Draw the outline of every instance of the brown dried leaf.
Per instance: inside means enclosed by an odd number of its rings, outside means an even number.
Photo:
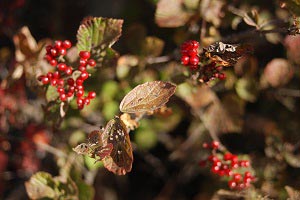
[[[174,0],[171,2],[168,0],[160,0],[157,4],[157,6],[155,14],[155,20],[159,27],[166,27],[170,28],[182,26],[187,22],[190,16],[190,14],[184,11],[183,6],[183,1],[181,0]]]
[[[224,13],[222,11],[222,9],[225,4],[226,3],[222,0],[202,0],[200,9],[202,17],[208,22],[210,22],[214,24],[217,28],[221,23],[221,19],[224,15]]]
[[[170,97],[174,94],[177,86],[169,82],[159,81],[154,81],[152,82],[147,82],[143,84],[137,86],[126,95],[121,102],[119,107],[122,112],[130,113],[145,112],[156,110],[168,102]]]
[[[285,186],[285,190],[287,191],[289,198],[288,200],[299,200],[300,198],[300,191],[293,188],[289,186]]]

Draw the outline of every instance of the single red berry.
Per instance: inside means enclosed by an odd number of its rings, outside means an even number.
[[[233,154],[232,153],[231,162],[238,163],[238,156]]]
[[[67,75],[71,75],[73,71],[72,68],[73,67],[67,67],[65,71],[65,72]]]
[[[89,59],[90,57],[90,52],[88,51],[80,51],[79,56],[83,59]]]
[[[73,86],[75,83],[75,82],[73,78],[69,78],[67,79],[67,83],[69,86]]]
[[[244,189],[245,189],[245,184],[244,183],[240,183],[237,185],[237,189],[241,190]]]
[[[217,160],[218,161],[213,162],[213,166],[216,166],[221,167],[222,164],[221,161]]]
[[[79,65],[84,66],[86,66],[87,62],[87,60],[86,59],[82,59],[82,57],[79,61]]]
[[[243,182],[246,184],[247,183],[251,183],[252,182],[252,178],[244,176],[246,177],[243,178]]]
[[[51,52],[52,47],[53,49],[52,45],[48,45],[45,47],[47,54],[50,54]]]
[[[56,70],[53,74],[53,78],[55,79],[59,79],[60,77],[60,73],[57,71]]]
[[[66,97],[72,97],[74,93],[69,91],[66,95],[68,96]]]
[[[202,147],[206,149],[208,149],[210,147],[208,143],[203,143]]]
[[[51,55],[54,57],[56,57],[58,54],[57,50],[54,48],[53,47],[50,51]]]
[[[72,45],[72,43],[68,40],[64,40],[63,44],[62,44],[64,48],[69,49]]]
[[[49,78],[48,77],[44,77],[41,79],[42,83],[43,85],[44,83],[44,85],[49,83]]]
[[[194,49],[198,49],[199,47],[199,42],[198,42],[194,40],[192,41],[191,42],[191,43]]]
[[[65,48],[60,48],[58,52],[59,52],[59,54],[64,56],[68,53],[67,52]]]
[[[194,57],[190,57],[189,63],[192,65],[198,65],[199,61],[199,57],[197,56],[192,56]]]
[[[84,81],[82,80],[84,79],[78,78],[76,80],[76,84],[77,86],[82,85]]]
[[[63,94],[60,94],[60,100],[62,101],[66,101],[67,99],[67,97],[65,93],[61,93]]]
[[[211,171],[213,172],[211,173],[217,174],[219,172],[220,168],[219,166],[212,166]]]
[[[84,104],[80,104],[79,106],[78,104],[78,109],[81,110],[84,108]]]
[[[58,85],[57,84],[57,79],[52,79],[51,81],[51,85],[54,86]]]
[[[238,168],[239,166],[238,162],[231,162],[231,167],[234,169]]]
[[[229,166],[226,164],[222,164],[221,168],[225,170],[229,169]]]
[[[77,99],[77,105],[82,105],[83,103],[83,98],[79,97]]]
[[[76,93],[77,98],[78,97],[82,97],[84,94],[84,90],[78,90]]]
[[[211,143],[211,147],[214,149],[218,149],[220,144],[218,141],[214,141]]]
[[[248,171],[247,170],[244,174],[245,177],[252,177],[251,173]]]
[[[232,170],[230,169],[226,169],[228,170],[225,170],[226,175],[228,176],[232,176],[233,174]]]
[[[196,49],[191,49],[193,50],[188,51],[188,55],[191,57],[196,57],[198,53]]]
[[[223,155],[223,159],[226,161],[231,160],[232,156],[232,154],[228,152],[227,152]]]
[[[77,85],[75,88],[76,91],[80,90],[84,90],[84,89],[83,85]]]
[[[224,73],[220,73],[218,77],[221,81],[222,80],[226,79],[226,75]]]
[[[233,175],[233,180],[236,180],[234,181],[239,182],[242,178],[241,174],[237,173]]]
[[[58,40],[56,41],[55,42],[54,46],[58,51],[60,49],[62,45],[62,41]]]
[[[88,61],[88,65],[92,67],[96,66],[96,61],[93,59],[89,59]]]
[[[52,56],[47,54],[48,55],[45,55],[44,59],[48,61],[49,62],[54,58]]]
[[[82,73],[81,71],[80,77],[82,80],[86,80],[89,76],[88,72],[84,71]]]
[[[84,103],[85,105],[89,105],[90,104],[90,100],[87,96],[85,99],[84,97]]]
[[[58,89],[57,87],[57,92],[61,94],[65,93],[65,92],[64,88],[60,87]]]
[[[190,60],[189,56],[185,55],[184,54],[181,58],[181,63],[184,65],[188,65],[189,64],[189,60]]]
[[[68,88],[70,90],[68,91],[74,93],[75,89],[75,86],[71,86]]]
[[[88,96],[90,99],[94,99],[96,96],[96,92],[92,91],[88,93]]]
[[[79,71],[83,72],[86,71],[86,67],[81,65],[78,67]]]
[[[236,188],[237,184],[234,180],[230,180],[228,183],[229,188],[233,189]]]
[[[58,79],[57,81],[57,85],[62,86],[64,85],[64,80],[62,79]]]
[[[43,75],[39,75],[41,76],[38,76],[38,79],[37,77],[38,81],[42,81],[42,79],[46,76]]]
[[[226,175],[226,174],[225,170],[219,170],[218,175],[221,176],[221,177]]]
[[[52,66],[56,66],[57,64],[57,63],[56,59],[53,59],[49,61],[49,64]]]
[[[53,73],[52,72],[48,72],[47,75],[48,78],[51,79],[53,78]]]
[[[58,70],[63,71],[65,71],[67,69],[67,65],[64,63],[59,63],[57,66]]]

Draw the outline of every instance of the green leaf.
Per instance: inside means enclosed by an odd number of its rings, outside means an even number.
[[[81,181],[82,182],[77,183],[77,184],[79,191],[79,199],[82,200],[92,200],[94,199],[95,191],[93,187],[89,185],[88,185]]]
[[[106,18],[98,17],[91,17],[84,19],[78,30],[77,35],[77,41],[78,39],[77,45],[78,51],[89,51],[97,49],[101,49],[102,50],[112,46],[118,39],[121,35],[122,29],[123,20],[117,19]]]
[[[55,87],[51,85],[49,85],[46,92],[46,98],[47,102],[55,101],[59,96],[59,93],[57,91],[56,87]]]
[[[52,175],[46,172],[38,172],[32,176],[29,181],[25,182],[25,186],[27,194],[28,194],[29,198],[34,199],[48,198],[55,199],[74,199],[74,200],[78,199],[78,190],[76,185],[72,179],[68,178],[56,177],[52,177]]]

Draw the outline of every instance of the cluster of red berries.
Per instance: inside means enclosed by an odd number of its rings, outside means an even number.
[[[188,66],[193,70],[198,69],[199,66],[198,66],[200,59],[198,55],[199,42],[192,40],[184,42],[181,46],[181,63],[186,66]]]
[[[228,185],[231,189],[235,189],[239,190],[244,189],[250,186],[250,185],[255,179],[255,178],[250,172],[245,170],[245,169],[250,167],[250,162],[247,160],[240,160],[237,155],[229,153],[230,152],[223,153],[221,152],[217,154],[216,152],[219,148],[219,142],[215,141],[214,141],[210,144],[204,143],[202,148],[211,149],[212,154],[208,156],[206,160],[203,160],[199,162],[200,166],[205,166],[207,162],[209,162],[211,167],[211,172],[221,177],[229,177],[228,184]]]
[[[220,80],[224,80],[226,77],[226,75],[220,71],[224,70],[222,66],[217,66],[215,62],[210,62],[210,63],[201,67],[200,72],[200,76],[199,78],[200,82],[209,82],[209,81],[214,79],[217,78]]]
[[[97,66],[95,60],[90,59],[90,51],[80,51],[79,56],[80,57],[78,70],[80,71],[80,75],[74,79],[75,76],[72,76],[75,68],[71,66],[67,66],[62,58],[66,55],[67,51],[72,45],[70,41],[67,40],[63,41],[55,41],[54,45],[48,45],[46,48],[46,54],[45,59],[54,67],[56,67],[56,71],[52,72],[49,72],[45,75],[38,76],[38,80],[42,82],[43,86],[49,84],[56,87],[61,101],[67,101],[69,97],[71,99],[75,95],[77,98],[77,103],[78,109],[83,109],[84,105],[88,105],[90,102],[90,100],[96,97],[96,93],[93,91],[89,92],[88,95],[84,96],[84,92],[85,93],[83,84],[85,80],[89,78],[89,74],[86,70],[88,66],[93,67]]]

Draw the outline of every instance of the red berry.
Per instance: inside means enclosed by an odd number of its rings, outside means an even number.
[[[96,61],[93,59],[89,59],[88,61],[88,65],[92,67],[96,66]]]
[[[225,170],[219,170],[219,171],[218,175],[221,176],[225,176],[226,174]]]
[[[232,176],[233,173],[231,169],[226,169],[228,170],[225,170],[226,175],[228,176]]]
[[[82,57],[79,61],[79,65],[84,66],[86,66],[87,62],[87,60],[86,59],[82,59]]]
[[[52,72],[48,72],[47,75],[47,76],[50,80],[51,78],[52,80],[53,74]]]
[[[75,83],[75,82],[73,78],[69,78],[67,79],[67,83],[69,86],[73,86]]]
[[[223,157],[224,160],[226,161],[231,160],[232,156],[232,154],[228,152],[226,152]]]
[[[49,62],[54,58],[50,55],[45,55],[44,59],[48,61]]]
[[[53,78],[55,79],[59,79],[60,77],[60,73],[57,71],[56,70],[53,74]]]
[[[189,60],[190,60],[189,56],[185,55],[184,54],[181,58],[181,63],[184,65],[188,65],[189,64]]]
[[[231,160],[231,162],[237,163],[238,161],[238,156],[236,155],[232,155]]]
[[[198,65],[199,61],[199,57],[197,56],[194,56],[190,57],[189,63],[192,65]]]
[[[198,42],[194,40],[192,42],[191,40],[191,45],[192,45],[194,49],[198,49],[199,47],[199,42]]]
[[[77,105],[82,105],[83,103],[83,99],[80,97],[81,98],[77,98]]]
[[[81,67],[80,65],[78,69],[80,69],[78,70],[82,72],[86,71],[86,67],[81,65]]]
[[[69,40],[65,40],[62,45],[63,45],[64,48],[69,49],[72,45],[72,44]]]
[[[88,72],[84,71],[82,73],[81,71],[80,77],[82,80],[86,80],[89,76]]]
[[[79,78],[77,78],[76,81],[76,85],[78,86],[83,84],[83,79]]]
[[[57,84],[57,79],[52,79],[51,81],[51,85],[54,86],[58,85]]]
[[[52,66],[56,66],[57,65],[57,61],[54,59],[53,59],[49,61],[49,64]]]
[[[83,85],[77,85],[75,88],[76,91],[80,90],[84,90],[84,89]]]
[[[219,166],[212,166],[211,170],[213,174],[214,173],[215,174],[219,172],[220,168]]]
[[[218,149],[220,144],[218,141],[214,141],[211,143],[211,147],[214,149]]]
[[[247,160],[243,160],[239,162],[239,165],[242,167],[249,167],[250,166],[250,162]]]
[[[222,80],[226,79],[226,75],[224,73],[220,73],[218,77],[221,81]]]
[[[62,41],[58,40],[54,42],[56,43],[54,45],[57,50],[61,48],[62,44]]]
[[[78,109],[81,110],[84,108],[84,104],[80,104],[79,106],[78,104]]]
[[[66,64],[62,63],[59,63],[57,66],[58,70],[63,71],[65,71],[67,67]]]
[[[245,177],[252,177],[251,173],[248,171],[247,170],[244,174]]]
[[[64,88],[59,87],[58,89],[57,87],[57,92],[61,94],[65,93],[65,92]]]
[[[71,75],[73,71],[72,72],[72,67],[67,67],[65,71],[65,72],[67,75]]]
[[[43,75],[39,75],[41,76],[38,76],[38,79],[37,77],[38,81],[42,81],[42,79],[46,76]]]
[[[241,174],[240,174],[237,173],[233,175],[233,179],[237,182],[239,182],[242,178]]]
[[[209,161],[214,162],[218,161],[220,160],[216,157],[218,156],[210,155],[208,158]]]
[[[206,149],[209,148],[209,144],[205,143],[203,143],[202,147]]]
[[[69,92],[70,92],[74,93],[75,89],[75,88],[76,87],[73,86],[69,87]]]
[[[92,91],[88,93],[88,97],[91,99],[94,99],[96,97],[96,93],[93,91]]]
[[[193,50],[188,51],[188,55],[191,57],[196,57],[198,53],[196,49],[191,49]]]
[[[64,85],[64,80],[62,79],[58,79],[57,81],[57,85],[62,86]]]
[[[69,91],[67,94],[67,97],[72,97],[74,93]]]
[[[89,59],[90,57],[90,52],[88,51],[80,51],[79,56],[83,59]]]
[[[47,54],[50,54],[51,53],[51,49],[54,48],[50,45],[48,45],[45,47]]]
[[[60,94],[60,100],[62,101],[66,101],[67,99],[67,97],[65,93],[61,93],[63,94]]]
[[[57,50],[54,48],[53,47],[50,51],[51,55],[54,57],[56,57],[58,54]]]
[[[82,97],[84,94],[84,90],[78,90],[76,94],[77,97]]]
[[[43,77],[42,80],[41,80],[44,85],[49,83],[49,78],[47,77]]]
[[[234,169],[238,168],[239,166],[238,162],[231,162],[231,167]]]
[[[231,189],[236,188],[237,184],[234,180],[230,180],[228,183],[228,185]]]
[[[59,54],[64,56],[64,54],[65,56],[67,52],[65,48],[60,48],[59,50]]]
[[[221,167],[222,164],[221,161],[217,160],[218,161],[213,162],[213,166],[216,166]]]

